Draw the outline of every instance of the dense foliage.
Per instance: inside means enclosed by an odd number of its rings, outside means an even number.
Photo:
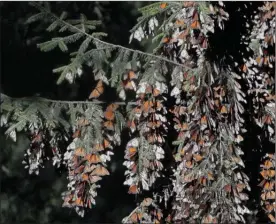
[[[1,124],[7,136],[16,141],[19,132],[28,133],[30,144],[25,153],[23,163],[29,174],[38,174],[49,159],[57,169],[64,167],[67,173],[68,184],[62,195],[63,206],[74,209],[82,218],[87,209],[92,209],[96,206],[98,190],[101,186],[102,179],[109,178],[111,171],[110,162],[116,153],[115,147],[125,147],[125,181],[121,184],[128,186],[128,194],[134,194],[137,205],[131,213],[123,219],[122,223],[183,223],[237,223],[257,220],[256,211],[266,213],[268,221],[275,222],[276,205],[275,200],[275,155],[272,145],[275,141],[275,20],[276,2],[243,3],[221,2],[158,2],[146,5],[138,10],[142,14],[131,31],[130,42],[151,39],[152,43],[149,51],[136,50],[106,41],[107,34],[101,30],[102,21],[89,19],[88,15],[65,12],[54,4],[32,2],[31,5],[38,11],[26,20],[26,26],[48,31],[38,40],[46,40],[36,45],[44,52],[62,50],[70,60],[59,62],[60,66],[53,69],[59,85],[67,82],[73,86],[84,76],[93,75],[92,91],[86,95],[86,101],[63,101],[37,97],[14,98],[1,94]],[[257,147],[263,160],[258,161],[259,177],[248,171],[248,155],[253,154]],[[255,136],[256,145],[249,145],[250,134]],[[250,193],[251,189],[259,193],[258,198]]]

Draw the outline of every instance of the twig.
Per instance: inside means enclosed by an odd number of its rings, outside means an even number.
[[[13,100],[29,101],[33,101],[48,102],[53,103],[70,104],[108,104],[112,103],[120,105],[135,105],[138,103],[134,102],[121,102],[123,101],[117,102],[108,102],[95,100],[91,101],[70,101],[54,100],[41,97],[26,97],[18,98],[10,97],[2,93],[1,94],[1,98],[3,102],[5,99],[5,98]]]

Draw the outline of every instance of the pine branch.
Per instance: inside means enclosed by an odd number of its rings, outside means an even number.
[[[71,30],[74,30],[80,33],[82,33],[96,42],[100,44],[102,44],[108,46],[112,48],[118,48],[127,51],[140,54],[141,55],[146,56],[160,60],[165,61],[172,64],[188,69],[192,69],[191,67],[181,64],[178,63],[163,57],[149,53],[144,52],[137,50],[136,50],[119,45],[108,43],[99,39],[94,37],[94,36],[87,33],[83,30],[78,28],[67,22],[63,20],[59,17],[55,15],[51,12],[39,4],[34,2],[30,3],[35,7],[49,15],[51,17],[58,21],[58,22],[63,24],[66,26],[71,28]]]
[[[44,102],[56,103],[65,104],[110,104],[110,102],[100,101],[96,100],[90,101],[70,101],[54,100],[41,97],[26,97],[18,98],[10,97],[2,93],[1,94],[1,99],[2,99],[1,103],[4,102],[5,99],[15,100],[22,101],[27,101]],[[124,102],[121,101],[117,102],[113,102],[114,104],[123,105],[135,105],[138,103],[134,102]]]

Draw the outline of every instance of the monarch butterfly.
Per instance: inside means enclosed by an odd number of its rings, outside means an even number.
[[[75,150],[75,155],[78,156],[85,156],[86,153],[84,149],[80,147]]]
[[[204,217],[203,222],[204,223],[215,223],[213,221],[213,217],[210,215],[208,215]]]
[[[192,1],[187,1],[183,3],[184,7],[190,7],[194,6],[195,3]]]
[[[81,131],[80,130],[76,130],[73,135],[73,136],[71,137],[76,138],[80,137]]]
[[[272,35],[268,35],[268,33],[265,37],[265,42],[267,42],[269,44],[273,45],[273,36]]]
[[[185,31],[181,32],[178,36],[177,39],[184,39],[182,40],[186,39],[186,38],[189,34],[190,30],[189,26],[186,30],[185,28]]]
[[[246,185],[242,183],[238,183],[236,186],[236,188],[239,193],[243,191],[243,190],[246,186]]]
[[[84,173],[83,173],[81,177],[83,181],[88,181],[89,177],[88,174]]]
[[[115,111],[119,106],[120,105],[116,104],[113,103],[109,105],[106,110],[109,111]]]
[[[167,43],[171,40],[167,37],[163,38],[163,43]]]
[[[108,110],[104,112],[104,116],[107,120],[112,121],[114,120],[115,116],[114,112],[112,110]]]
[[[100,151],[104,150],[104,148],[102,144],[97,143],[97,144],[94,145],[93,150],[96,151]]]
[[[191,138],[193,141],[197,141],[198,137],[198,132],[196,131],[194,131],[192,135],[191,133]]]
[[[271,182],[267,181],[264,186],[264,189],[267,190],[272,190],[274,186],[274,182]]]
[[[137,165],[138,164],[134,163],[128,168],[134,173],[138,172],[137,171]]]
[[[99,81],[96,86],[96,87],[91,93],[89,97],[89,99],[93,98],[97,98],[104,92],[104,88],[102,80],[99,80]]]
[[[135,107],[133,110],[134,113],[137,114],[141,114],[142,113],[142,109],[139,107]]]
[[[275,176],[276,171],[274,170],[268,170],[267,172],[269,177],[271,178]]]
[[[155,105],[158,111],[159,110],[160,112],[161,108],[163,108],[163,106],[162,102],[158,100],[159,101],[156,101]]]
[[[193,29],[200,29],[200,22],[197,20],[196,20],[189,26]]]
[[[90,164],[91,165],[86,165],[84,171],[82,172],[86,173],[89,173],[93,171],[96,167],[96,165]]]
[[[204,158],[202,156],[198,154],[194,154],[193,157],[196,162],[198,162],[202,160]]]
[[[160,209],[156,210],[155,209],[154,213],[158,220],[162,220],[160,219],[164,216],[163,215]],[[157,223],[159,223],[158,221]]]
[[[86,207],[90,208],[91,209],[92,208],[92,204],[91,200],[92,198],[88,199],[87,199],[86,203]]]
[[[82,206],[83,208],[83,201],[80,197],[75,200],[75,204],[78,206]]]
[[[207,179],[204,177],[200,177],[200,181],[199,179],[200,184],[203,184],[201,185],[206,186],[207,182]]]
[[[82,165],[80,166],[76,169],[74,171],[75,175],[76,174],[82,173],[85,167],[86,166]]]
[[[220,112],[223,114],[226,114],[227,113],[227,109],[226,106],[223,105],[221,108]]]
[[[135,71],[129,71],[128,76],[129,81],[130,80],[137,79],[137,77],[135,73],[133,72]]]
[[[103,147],[106,148],[112,148],[110,142],[106,139],[104,139],[103,142]]]
[[[94,154],[90,154],[85,157],[85,158],[89,163],[94,164],[102,162],[101,161],[101,159],[99,155]]]
[[[137,185],[131,185],[129,188],[129,189],[128,193],[131,194],[137,194],[138,193],[138,189]]]
[[[82,118],[78,120],[78,125],[81,126],[86,126],[90,124],[89,120]]]
[[[64,198],[64,203],[67,203],[72,200],[73,196],[74,195],[68,194],[70,195],[66,195]]]
[[[185,24],[183,20],[181,20],[177,19],[175,23],[177,26],[183,26]]]
[[[188,168],[192,168],[194,164],[193,163],[192,161],[186,161],[185,165],[187,169]]]
[[[266,100],[269,100],[267,101],[271,100],[275,100],[276,99],[276,95],[272,95],[270,94],[266,97]]]
[[[133,147],[129,147],[131,148],[128,148],[128,155],[130,158],[134,156],[136,154],[137,150],[137,149]]]
[[[89,175],[89,179],[91,183],[95,183],[103,178],[99,176],[97,176]]]
[[[198,21],[199,19],[198,14],[199,13],[195,10],[193,14],[193,21]]]
[[[228,184],[224,186],[224,190],[227,192],[231,192],[231,186],[232,185]]]
[[[210,172],[208,172],[207,177],[209,180],[214,180],[213,174]]]
[[[160,95],[161,91],[155,88],[153,91],[153,96],[155,97],[159,95]]]
[[[205,114],[201,119],[200,122],[202,124],[207,124],[207,118]]]
[[[149,112],[150,108],[153,106],[153,102],[151,101],[145,101],[142,106],[144,112]]]
[[[271,199],[271,200],[275,199],[275,195],[276,197],[275,192],[276,191],[270,191],[266,193],[266,199]]]
[[[241,67],[242,72],[246,73],[247,72],[247,68],[246,64],[243,64]]]
[[[264,164],[264,167],[267,169],[271,169],[269,168],[273,167],[273,165],[271,161],[270,160],[266,160]]]
[[[265,192],[261,194],[261,198],[264,202],[266,199],[266,193]]]
[[[168,3],[161,3],[160,8],[162,9],[166,8],[167,4]]]
[[[129,121],[131,120],[129,120],[127,123],[128,127],[132,130],[132,132],[136,130],[136,125],[134,120]]]
[[[161,121],[156,121],[152,122],[148,122],[147,125],[149,128],[153,128],[154,129],[159,127],[163,124],[162,123]]]
[[[104,126],[109,130],[114,131],[114,125],[112,121],[106,121],[105,123],[104,121]]]
[[[255,59],[258,65],[258,66],[262,66],[263,62],[263,58],[259,56]]]
[[[136,87],[135,82],[131,80],[128,80],[123,83],[124,85],[124,87],[125,89],[134,90],[136,91]]]
[[[203,42],[202,42],[201,46],[203,49],[207,49],[208,45],[208,41],[207,38],[204,38]]]
[[[91,174],[91,175],[104,176],[109,175],[110,174],[108,170],[104,167],[100,165],[98,165],[93,171]]]
[[[271,212],[273,209],[273,205],[269,204],[266,204],[265,207],[268,212]]]

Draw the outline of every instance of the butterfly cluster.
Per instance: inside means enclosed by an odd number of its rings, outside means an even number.
[[[46,148],[50,148],[53,165],[59,167],[63,164],[68,168],[68,190],[62,194],[64,207],[74,208],[79,215],[84,216],[85,209],[92,208],[96,203],[97,189],[102,178],[111,174],[108,165],[113,153],[113,148],[121,144],[121,130],[126,127],[130,136],[124,150],[125,180],[123,184],[127,186],[129,194],[135,195],[137,206],[128,216],[123,219],[123,223],[161,223],[165,221],[169,223],[246,223],[245,217],[252,212],[246,207],[250,189],[248,176],[244,172],[243,152],[241,148],[247,130],[244,113],[252,114],[253,120],[263,131],[261,140],[274,141],[275,107],[274,67],[275,61],[275,2],[264,3],[254,21],[251,37],[251,42],[246,49],[252,57],[244,58],[242,64],[237,63],[230,54],[219,60],[215,57],[209,55],[213,47],[209,37],[219,29],[223,30],[225,21],[230,18],[222,2],[214,3],[186,1],[188,2],[162,2],[154,3],[141,9],[142,14],[137,25],[133,28],[130,39],[142,40],[152,34],[159,43],[153,54],[123,48],[118,51],[116,60],[110,63],[111,73],[102,71],[101,62],[93,63],[95,84],[88,97],[90,101],[80,104],[71,101],[63,110],[40,112],[44,117],[42,124],[31,126],[31,144],[26,153],[26,166],[30,173],[38,173],[46,157]],[[261,204],[271,221],[275,223],[275,155],[267,154],[261,168]],[[72,134],[65,153],[62,150],[61,142],[69,140],[56,129],[57,124],[66,125],[61,112],[66,112],[71,122],[66,133]],[[108,87],[115,87],[121,102],[112,103],[105,107],[106,103],[98,100],[107,93]],[[28,109],[14,111],[14,117],[28,114],[27,118],[12,126],[19,132],[29,123]],[[98,54],[107,60],[108,51],[99,53],[102,47],[106,47],[104,41],[94,40]],[[16,140],[16,131],[9,127],[7,132],[12,139]],[[7,127],[9,118],[1,115],[1,126]],[[75,75],[63,72],[70,83],[74,81]],[[82,53],[92,39],[87,33],[88,38],[82,46]],[[73,73],[82,76],[82,68],[79,64]],[[40,104],[42,110],[49,110],[47,106]],[[113,49],[119,46],[106,44]],[[10,107],[4,105],[6,112]],[[245,111],[245,106],[251,110]],[[170,67],[169,62],[175,65]]]
[[[251,47],[254,51],[254,55],[249,60],[245,60],[245,64],[241,68],[242,71],[247,79],[247,84],[249,88],[248,93],[252,96],[253,100],[254,115],[256,124],[262,127],[270,141],[273,141],[274,135],[274,130],[273,125],[275,122],[275,81],[273,64],[275,64],[275,27],[276,21],[275,17],[276,11],[276,7],[275,2],[267,2],[264,6],[260,8],[260,14],[256,16],[254,21],[255,25],[251,35],[252,37],[252,42],[256,42],[256,45]]]
[[[275,215],[276,209],[275,197],[276,199],[275,188],[275,184],[276,186],[275,179],[275,173],[276,173],[275,169],[276,167],[275,158],[273,154],[267,154],[264,158],[263,164],[261,164],[261,169],[260,173],[263,179],[259,185],[262,189],[261,200],[261,204],[263,208],[267,214],[272,223],[276,221]]]
[[[24,167],[29,169],[29,174],[35,173],[37,176],[39,173],[39,168],[42,167],[43,167],[43,162],[45,154],[45,134],[40,130],[34,130],[34,131],[31,135],[31,141],[30,146],[26,151],[25,156],[25,160],[23,160],[23,164],[27,164]]]
[[[159,209],[152,198],[145,198],[131,213],[128,217],[126,217],[121,221],[124,223],[152,223],[157,224],[161,223],[161,222],[163,215],[161,209]]]
[[[113,154],[112,150],[115,145],[120,143],[120,139],[116,134],[114,130],[115,116],[115,112],[119,106],[115,104],[110,104],[104,113],[104,119],[100,121],[101,127],[101,131],[102,136],[94,139],[89,136],[91,133],[91,120],[81,116],[77,121],[77,126],[74,134],[73,135],[73,142],[68,146],[66,160],[67,158],[69,184],[68,185],[68,191],[63,193],[63,197],[64,201],[63,206],[72,208],[75,208],[78,214],[82,216],[84,215],[84,208],[92,208],[92,206],[96,204],[95,198],[97,194],[96,190],[101,186],[97,183],[102,179],[103,176],[111,175],[107,168],[107,162],[110,161]]]
[[[172,87],[171,96],[176,99],[176,105],[170,110],[174,116],[174,127],[178,133],[178,137],[175,142],[177,149],[175,156],[177,167],[173,182],[175,195],[174,210],[174,221],[184,220],[191,222],[196,219],[201,219],[202,222],[213,222],[226,221],[224,210],[228,210],[232,207],[238,207],[238,209],[231,209],[228,221],[235,220],[244,222],[243,214],[250,212],[242,203],[248,197],[241,191],[237,192],[234,186],[227,191],[227,183],[242,184],[245,188],[249,188],[247,175],[238,172],[239,168],[233,173],[227,172],[223,169],[245,166],[239,156],[243,154],[237,144],[243,139],[240,134],[242,127],[243,120],[240,115],[243,111],[244,94],[238,81],[239,76],[231,73],[231,68],[219,71],[216,64],[210,64],[205,57],[205,53],[208,46],[208,32],[214,32],[214,25],[217,20],[219,26],[223,29],[222,20],[228,19],[228,15],[223,9],[223,3],[218,6],[209,5],[208,14],[196,2],[185,2],[182,9],[175,17],[175,23],[171,25],[173,32],[170,36],[163,39],[164,45],[174,43],[173,56],[184,64],[197,68],[195,71],[188,69],[184,70],[177,67],[173,70],[171,83]],[[212,193],[214,185],[220,183],[220,187],[216,188],[220,195],[220,199]],[[199,216],[204,210],[206,215]],[[218,153],[222,161],[218,161]],[[227,199],[231,194],[232,200]],[[226,161],[232,161],[225,165]]]

